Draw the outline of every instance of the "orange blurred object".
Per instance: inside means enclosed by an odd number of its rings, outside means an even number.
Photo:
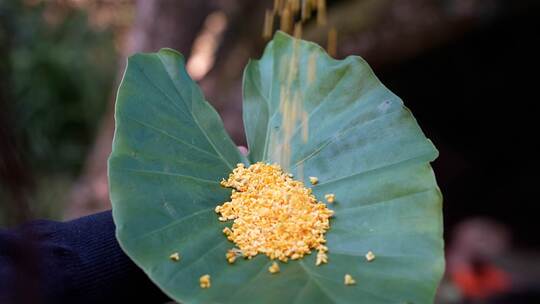
[[[511,285],[511,281],[508,274],[495,266],[486,264],[481,266],[481,269],[476,269],[469,266],[462,266],[451,274],[451,279],[460,290],[464,297],[471,299],[484,299],[497,294],[503,293],[509,290]]]

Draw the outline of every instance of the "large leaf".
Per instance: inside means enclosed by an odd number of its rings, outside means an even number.
[[[149,276],[160,288],[177,301],[193,303],[431,303],[444,267],[442,232],[441,199],[429,162],[436,158],[438,152],[425,137],[413,117],[400,100],[379,82],[367,64],[360,57],[349,57],[343,61],[333,60],[317,45],[277,33],[259,61],[251,61],[244,73],[244,121],[250,150],[249,161],[281,161],[277,156],[284,145],[291,145],[289,168],[298,176],[317,176],[321,182],[312,188],[319,199],[326,193],[336,193],[337,202],[331,207],[337,212],[328,234],[329,264],[316,267],[313,255],[281,265],[281,273],[272,276],[267,270],[270,260],[260,255],[251,260],[239,260],[232,266],[225,261],[225,251],[233,246],[220,231],[228,224],[219,222],[213,208],[229,198],[230,191],[219,186],[218,182],[229,173],[235,163],[244,161],[225,132],[217,114],[204,99],[196,85],[186,73],[182,56],[170,50],[131,57],[118,96],[116,110],[116,133],[109,165],[111,197],[118,238],[123,249]],[[279,103],[286,91],[300,92],[308,120],[297,121],[290,136],[284,136]],[[207,272],[212,278],[212,288],[199,289],[198,278]],[[347,272],[358,281],[355,286],[345,286],[342,279]],[[371,249],[378,257],[368,264],[363,256]],[[175,264],[167,256],[176,250],[183,258]],[[293,82],[285,71],[292,66],[298,67]],[[314,61],[317,73],[310,72]]]

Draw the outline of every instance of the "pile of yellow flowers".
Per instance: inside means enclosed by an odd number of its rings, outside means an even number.
[[[259,162],[247,167],[242,164],[238,164],[229,177],[221,182],[221,186],[233,188],[230,201],[216,207],[215,211],[220,215],[219,220],[223,221],[234,220],[232,227],[226,227],[223,231],[226,236],[237,245],[243,257],[250,258],[260,253],[267,255],[271,259],[276,259],[285,262],[289,259],[297,260],[314,250],[318,250],[316,264],[327,263],[325,232],[330,228],[329,221],[333,213],[324,203],[317,201],[310,188],[305,187],[304,183],[293,179],[291,175],[284,172],[279,165]],[[231,250],[227,255],[227,259],[230,263],[234,262],[234,255]]]

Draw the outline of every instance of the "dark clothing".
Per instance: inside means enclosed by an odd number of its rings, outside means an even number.
[[[110,210],[68,222],[36,221],[12,230],[0,230],[0,304],[21,303],[129,303],[162,303],[169,300],[132,261],[122,251],[115,237],[115,228]]]

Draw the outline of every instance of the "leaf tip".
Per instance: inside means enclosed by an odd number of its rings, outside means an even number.
[[[181,53],[173,49],[169,48],[163,48],[158,51],[158,54],[163,55],[170,56],[178,58],[184,62],[185,62],[185,56]]]

